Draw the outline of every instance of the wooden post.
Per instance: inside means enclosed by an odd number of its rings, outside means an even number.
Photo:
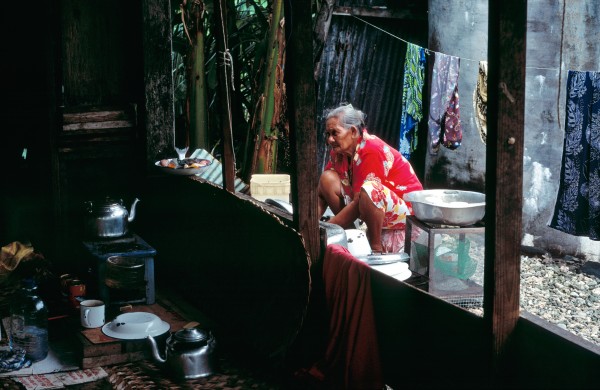
[[[214,0],[214,27],[217,51],[218,84],[218,99],[220,103],[221,113],[221,124],[223,139],[223,158],[222,167],[224,188],[230,192],[235,192],[235,157],[233,148],[232,129],[231,96],[231,87],[232,81],[229,76],[231,73],[231,59],[229,59],[229,65],[227,65],[225,59],[228,52],[228,46],[226,8],[226,0]]]
[[[288,103],[288,115],[290,123],[290,141],[292,146],[295,171],[291,174],[292,201],[294,208],[294,221],[295,227],[303,236],[307,250],[313,262],[319,259],[320,249],[319,221],[316,190],[318,177],[317,166],[317,143],[315,82],[313,76],[313,59],[311,7],[302,5],[298,2],[294,2],[293,10],[289,0],[285,2],[286,40],[286,67],[285,74]]]
[[[520,246],[522,238],[522,184],[524,127],[527,1],[516,0],[496,1],[489,0],[488,63],[488,90],[486,180],[486,225],[484,303],[484,319],[491,332],[492,379],[497,385],[502,373],[502,357],[519,317],[520,305]]]
[[[149,169],[154,169],[153,164],[158,156],[164,156],[174,153],[174,131],[165,131],[165,129],[174,129],[173,85],[171,73],[172,66],[171,62],[172,38],[170,15],[170,3],[158,0],[142,0],[143,35],[145,106],[145,118],[144,122],[146,129],[147,144],[146,149],[146,158]]]

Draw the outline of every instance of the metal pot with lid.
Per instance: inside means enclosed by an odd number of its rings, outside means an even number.
[[[88,201],[84,202],[85,210],[85,231],[87,235],[91,237],[110,238],[122,237],[128,233],[129,224],[134,220],[136,207],[139,199],[134,199],[129,212],[124,205],[122,199],[115,199],[108,197],[101,201]]]
[[[214,352],[216,344],[215,340],[211,332],[198,328],[196,323],[192,323],[187,325],[182,329],[172,334],[167,340],[166,345],[165,358],[163,358],[158,350],[158,346],[153,337],[149,336],[147,338],[151,345],[154,359],[159,363],[165,364],[173,375],[179,379],[191,379],[209,376],[215,372],[215,361]]]

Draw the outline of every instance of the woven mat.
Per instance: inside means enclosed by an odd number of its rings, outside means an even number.
[[[146,389],[207,389],[242,390],[246,389],[265,390],[276,390],[283,389],[275,378],[260,378],[257,374],[245,369],[235,368],[225,359],[219,359],[219,371],[209,377],[177,382],[170,380],[168,374],[149,361],[142,361],[104,368],[110,374],[108,379],[112,386],[121,390]]]

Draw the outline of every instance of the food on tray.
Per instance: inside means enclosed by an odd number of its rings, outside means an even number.
[[[195,169],[203,167],[209,165],[210,161],[206,159],[194,158],[187,158],[182,160],[176,159],[163,159],[159,161],[160,166],[169,168],[178,169],[191,169],[189,168]]]

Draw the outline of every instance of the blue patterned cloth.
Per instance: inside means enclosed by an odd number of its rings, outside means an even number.
[[[15,371],[24,368],[30,367],[32,363],[29,359],[26,358],[26,351],[21,348],[13,348],[12,350],[0,351],[0,373]]]
[[[422,107],[422,93],[424,82],[424,72],[426,61],[424,48],[408,42],[407,48],[404,69],[401,125],[400,132],[399,151],[406,159],[410,159],[410,155],[417,148],[417,124],[423,118]]]
[[[553,217],[549,225],[550,227],[575,236],[586,236],[593,240],[600,240],[600,72],[569,71],[567,82],[567,93],[565,127],[565,135],[559,189]]]

